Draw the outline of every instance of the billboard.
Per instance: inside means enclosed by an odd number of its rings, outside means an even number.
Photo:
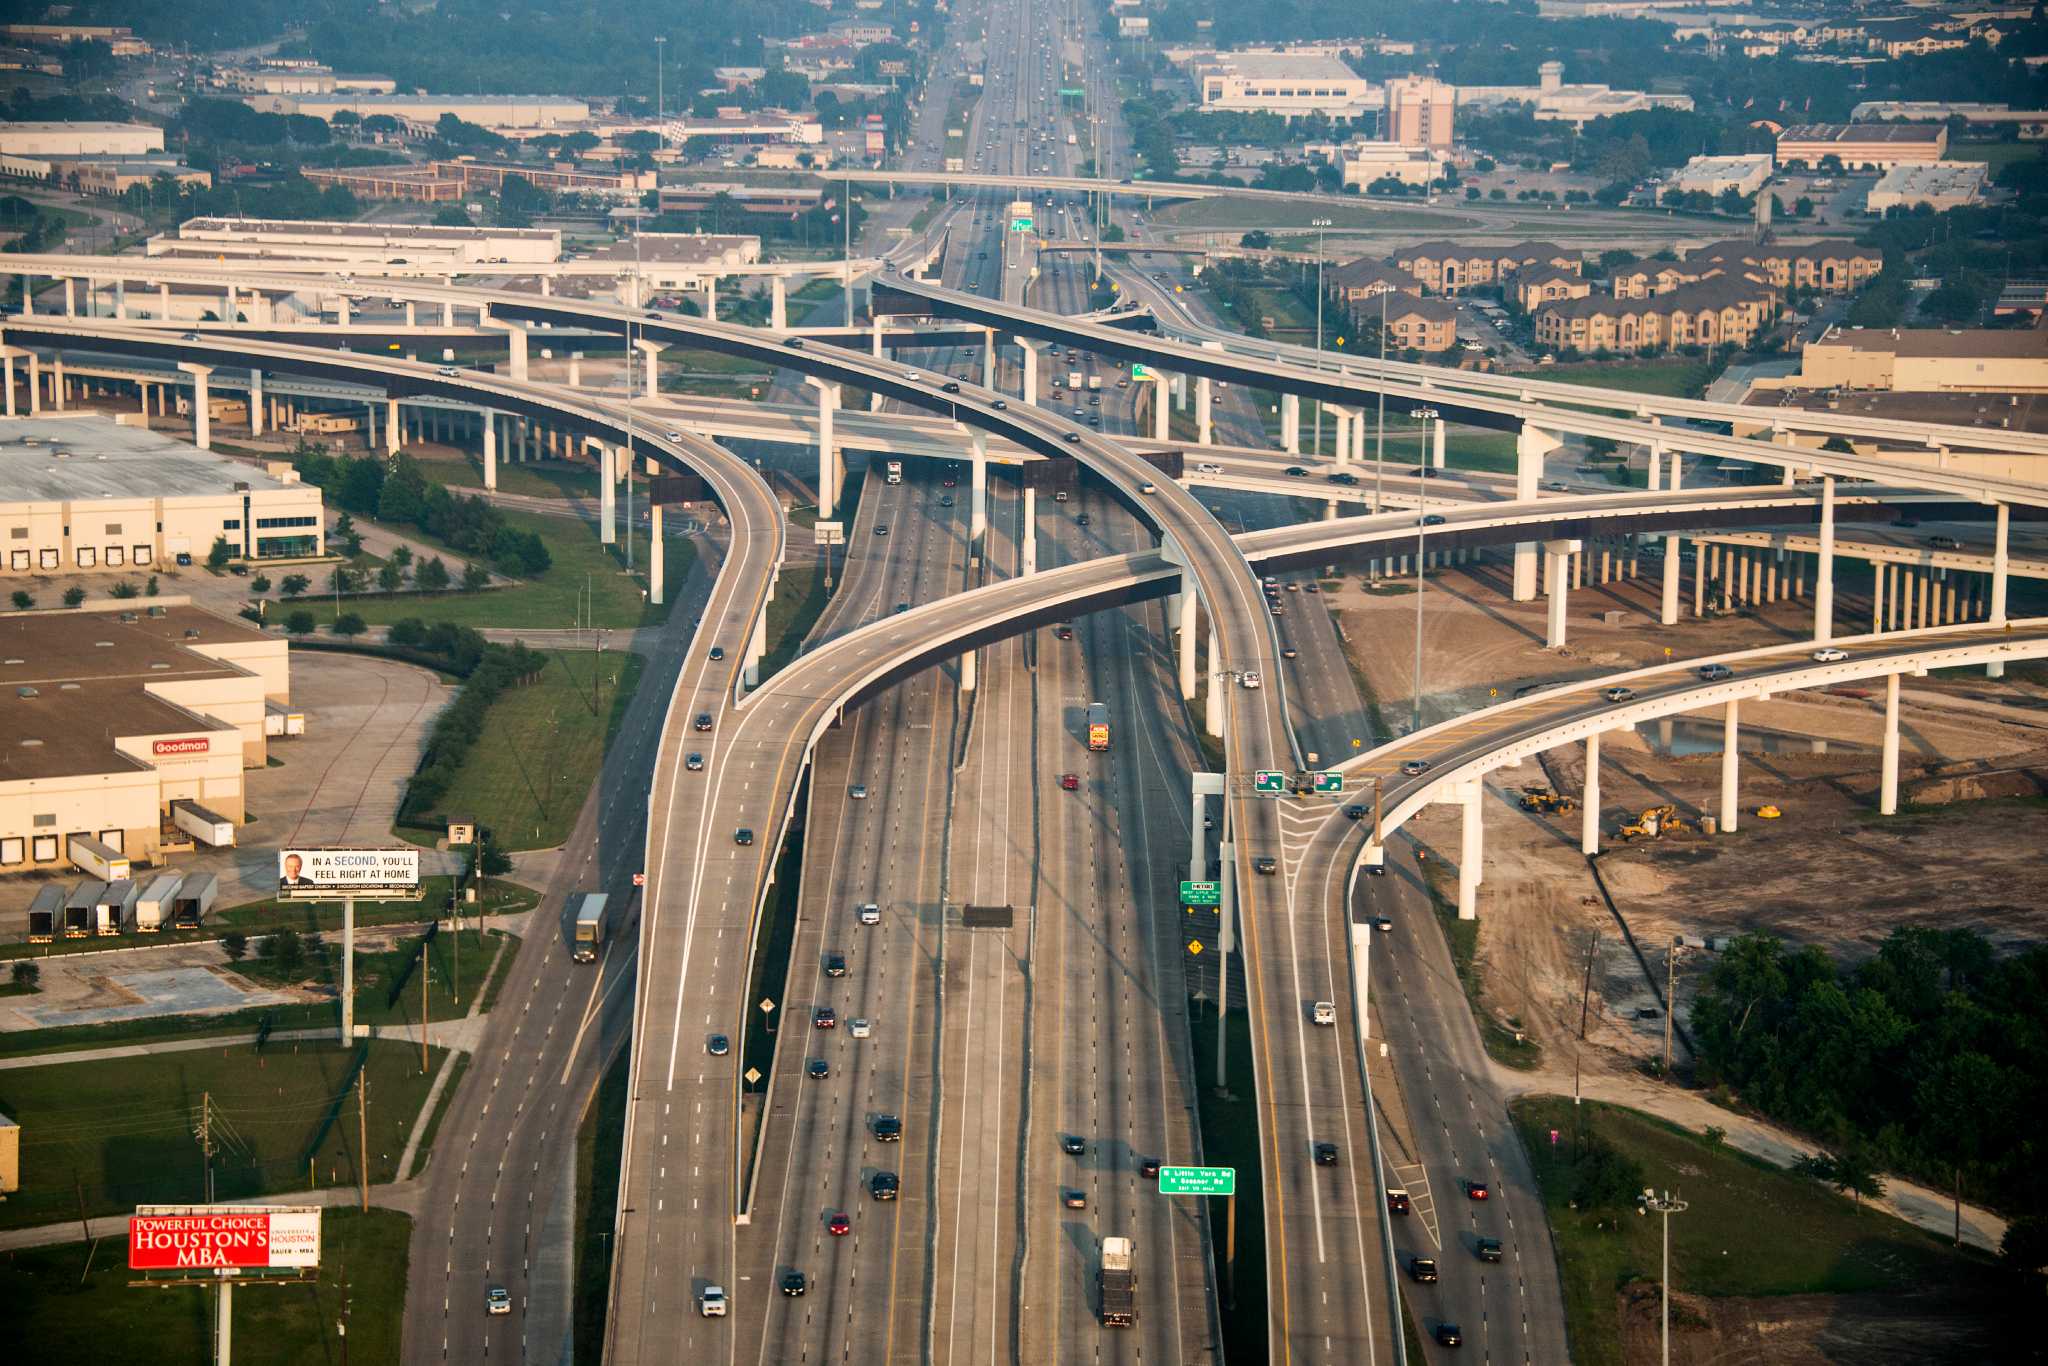
[[[410,847],[391,848],[287,848],[278,853],[278,886],[281,899],[336,899],[374,895],[417,896],[419,889],[419,849]]]
[[[129,1233],[129,1266],[136,1270],[196,1270],[229,1271],[304,1270],[319,1266],[322,1213],[317,1206],[201,1205],[197,1206],[140,1206],[131,1218]]]

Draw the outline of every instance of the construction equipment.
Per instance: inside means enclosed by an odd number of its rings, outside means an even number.
[[[1773,804],[1765,804],[1757,809],[1755,814],[1759,819],[1774,820],[1781,818],[1783,814],[1780,808]]]
[[[1618,832],[1623,839],[1656,838],[1668,833],[1676,833],[1687,829],[1686,824],[1679,815],[1675,806],[1667,804],[1645,809],[1635,821],[1623,825]]]
[[[1578,809],[1576,799],[1561,795],[1548,787],[1525,787],[1520,798],[1521,810],[1545,814],[1570,815]]]

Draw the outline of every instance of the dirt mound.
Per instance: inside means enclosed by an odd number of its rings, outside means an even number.
[[[2008,1360],[1999,1335],[1979,1309],[1948,1295],[1909,1296],[1870,1294],[1706,1299],[1680,1294],[1673,1297],[1671,1359],[1675,1366],[1913,1366],[1926,1363]],[[1654,1282],[1635,1282],[1617,1293],[1624,1362],[1631,1366],[1653,1366],[1661,1361],[1660,1294]]]

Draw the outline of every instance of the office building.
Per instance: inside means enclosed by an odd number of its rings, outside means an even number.
[[[1385,115],[1386,141],[1397,145],[1448,152],[1453,145],[1456,90],[1433,77],[1410,77],[1390,79],[1386,84]]]
[[[1496,108],[1512,104],[1527,105],[1536,120],[1567,122],[1579,127],[1594,119],[1656,108],[1691,110],[1695,104],[1689,95],[1673,93],[1664,94],[1614,89],[1603,84],[1565,83],[1563,62],[1552,60],[1539,64],[1537,86],[1456,86],[1456,103],[1462,107]]]
[[[1800,125],[1786,128],[1777,138],[1775,154],[1777,165],[1819,168],[1825,164],[1838,164],[1844,170],[1888,170],[1894,165],[1937,162],[1945,157],[1948,134],[1944,124],[1851,123],[1843,124]]]
[[[1894,166],[1884,173],[1867,197],[1866,208],[1870,213],[1881,214],[1893,209],[1911,209],[1923,206],[1938,212],[1975,203],[1981,195],[1987,179],[1988,165],[1980,162],[1938,161],[1929,163]]]

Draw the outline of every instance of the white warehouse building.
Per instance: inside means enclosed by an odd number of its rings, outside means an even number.
[[[164,129],[152,124],[80,121],[76,122],[0,122],[0,155],[39,156],[103,156],[132,157],[164,151]]]
[[[1259,53],[1220,53],[1197,60],[1191,67],[1203,111],[1272,113],[1290,117],[1321,115],[1336,119],[1354,118],[1367,109],[1384,106],[1384,93],[1332,54]]]

